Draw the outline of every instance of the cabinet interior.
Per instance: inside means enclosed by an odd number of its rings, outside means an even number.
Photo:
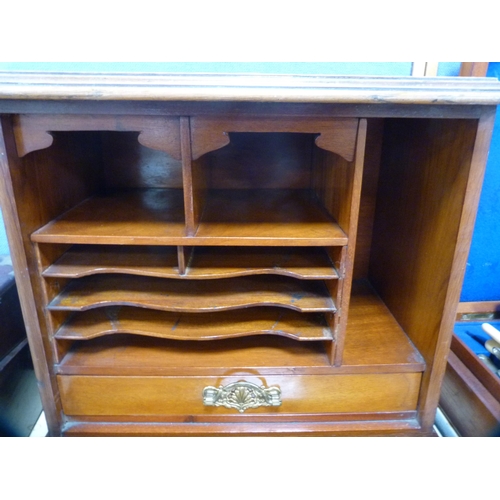
[[[46,335],[60,374],[137,372],[148,374],[206,369],[218,371],[232,358],[234,367],[268,366],[268,370],[281,372],[288,366],[311,373],[335,369],[352,373],[359,371],[424,371],[427,362],[431,364],[453,260],[453,239],[457,237],[477,124],[476,120],[404,119],[368,120],[362,135],[358,119],[355,133],[348,133],[342,154],[317,146],[321,131],[331,125],[319,124],[317,132],[257,131],[245,124],[218,136],[207,124],[180,125],[181,157],[139,143],[140,131],[52,131],[53,144],[21,156],[17,167],[26,181],[25,211],[36,211],[37,218],[25,218],[24,235],[32,241]],[[178,353],[190,354],[180,366]],[[274,128],[265,119],[265,130]],[[363,177],[363,189],[355,183]]]

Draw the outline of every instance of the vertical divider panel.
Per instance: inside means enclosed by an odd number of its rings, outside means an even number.
[[[338,155],[323,151],[317,151],[314,160],[314,168],[312,180],[315,192],[326,208],[337,221],[348,237],[348,245],[343,255],[339,288],[337,296],[340,300],[336,317],[330,325],[335,334],[336,344],[334,365],[341,366],[347,318],[351,289],[354,255],[359,214],[359,208],[366,140],[367,124],[366,120],[359,121],[354,160],[350,162]]]
[[[336,345],[337,343],[335,365],[339,367],[342,363],[343,350],[345,341],[345,333],[347,325],[349,304],[350,300],[356,243],[359,214],[364,162],[365,154],[367,127],[367,123],[366,119],[361,119],[359,124],[356,147],[355,156],[351,169],[350,184],[351,182],[350,198],[344,202],[350,205],[348,209],[349,215],[349,220],[347,230],[349,240],[346,252],[345,262],[344,266],[345,272],[342,282],[342,287],[338,331]]]
[[[181,147],[185,211],[186,223],[186,234],[191,237],[195,234],[200,222],[207,192],[209,175],[209,169],[207,157],[202,157],[193,161],[191,142],[191,130],[189,117],[180,117],[181,139]]]
[[[185,275],[192,255],[193,249],[194,251],[193,247],[177,246],[178,260],[179,275]]]

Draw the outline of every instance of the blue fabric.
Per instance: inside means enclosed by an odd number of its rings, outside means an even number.
[[[481,197],[470,251],[467,264],[463,288],[462,287],[461,301],[500,301],[500,112],[496,118]],[[489,63],[488,76],[500,78],[500,62]]]
[[[485,354],[489,356],[489,353],[483,344],[492,338],[484,332],[481,327],[483,322],[465,322],[463,323],[455,323],[454,333],[476,354]],[[500,330],[500,321],[492,321],[488,323]]]
[[[492,338],[482,330],[481,326],[483,322],[465,322],[463,323],[456,323],[454,329],[455,334],[477,355],[483,354],[486,355],[495,366],[500,370],[500,360],[490,353],[484,346],[485,342]],[[500,321],[495,320],[493,321],[488,321],[489,324],[500,330]]]

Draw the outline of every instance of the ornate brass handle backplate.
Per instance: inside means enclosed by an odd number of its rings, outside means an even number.
[[[243,381],[239,381],[225,386],[221,386],[218,388],[211,386],[206,387],[203,391],[203,402],[205,406],[223,406],[227,408],[235,408],[241,413],[250,408],[257,408],[263,406],[281,406],[281,390],[277,387],[272,387],[258,386],[252,383]]]

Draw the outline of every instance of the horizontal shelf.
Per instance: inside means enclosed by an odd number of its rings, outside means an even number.
[[[271,245],[275,244],[288,245],[347,245],[347,237],[331,216],[323,209],[309,190],[266,189],[250,190],[227,190],[211,190],[208,195],[200,223],[195,235],[197,240],[220,240],[221,244],[254,245]]]
[[[180,341],[119,334],[74,343],[72,347],[58,368],[60,374],[100,375],[174,375],[179,373],[197,375],[205,374],[227,376],[229,366],[232,373],[239,373],[243,370],[256,370],[255,374],[287,374],[376,373],[422,372],[426,366],[423,359],[379,297],[364,283],[354,283],[350,306],[343,365],[337,368],[330,365],[323,342],[297,342],[291,339],[272,335],[254,336],[221,340],[214,342]]]
[[[253,335],[273,334],[304,341],[332,340],[332,334],[327,325],[323,314],[303,314],[286,309],[269,307],[201,314],[182,314],[128,307],[114,307],[112,308],[100,308],[74,314],[58,331],[55,336],[58,339],[73,340],[86,340],[105,335],[125,333],[180,340],[210,340]]]
[[[127,305],[167,311],[190,312],[212,312],[258,306],[279,306],[302,312],[318,312],[325,311],[334,312],[336,308],[323,282],[297,280],[290,278],[278,276],[230,278],[225,280],[202,281],[172,280],[139,276],[113,275],[97,275],[74,280],[48,305],[49,310],[82,311],[102,306]]]
[[[85,201],[32,234],[32,240],[36,242],[55,243],[80,243],[160,245],[175,239],[182,239],[185,233],[184,204],[183,191],[179,189],[143,189],[138,190],[118,192],[108,195],[96,196]]]
[[[185,274],[180,274],[178,264],[176,247],[78,245],[71,248],[43,272],[44,277],[61,278],[78,278],[95,274],[114,273],[185,279],[211,279],[263,274],[271,274],[288,276],[300,279],[337,279],[338,274],[324,248],[315,247],[269,247],[265,248],[243,247],[197,247],[193,249]]]
[[[264,246],[345,246],[348,240],[346,235],[334,220],[320,205],[309,191],[299,190],[212,190],[208,195],[201,222],[194,236],[186,236],[183,191],[179,189],[145,189],[121,192],[90,198],[33,233],[31,237],[34,242],[72,244],[143,245],[159,246],[163,245]]]

